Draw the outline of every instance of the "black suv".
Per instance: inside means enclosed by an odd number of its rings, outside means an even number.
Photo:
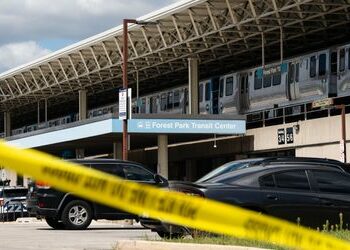
[[[48,186],[44,183],[36,182],[30,182],[27,200],[27,207],[30,214],[34,215],[38,218],[45,218],[46,222],[54,229],[86,229],[90,224],[92,220],[105,219],[117,220],[124,219],[139,219],[135,215],[113,208],[78,197],[72,193],[64,193]],[[126,161],[105,159],[96,159],[94,160],[74,160],[73,162],[129,180],[161,187],[166,187],[168,184],[167,180],[161,176],[153,173],[140,164]]]

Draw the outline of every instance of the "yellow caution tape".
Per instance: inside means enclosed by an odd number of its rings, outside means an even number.
[[[350,249],[350,243],[338,239],[329,235],[308,229],[268,216],[263,215],[237,207],[193,196],[158,189],[154,187],[124,180],[108,174],[72,163],[64,161],[37,151],[18,149],[0,141],[0,165],[7,167],[23,175],[29,175],[36,179],[45,181],[56,188],[67,192],[71,192],[82,197],[141,216],[145,216],[162,220],[172,223],[215,233],[228,235],[246,239],[259,240],[298,249],[315,249],[319,250],[328,249],[338,250],[345,249]]]

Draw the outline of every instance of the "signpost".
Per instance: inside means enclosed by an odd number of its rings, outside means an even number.
[[[120,89],[119,92],[119,120],[126,120],[127,118],[127,89]]]

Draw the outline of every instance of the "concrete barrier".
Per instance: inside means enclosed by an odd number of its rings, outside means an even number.
[[[129,240],[118,240],[116,245],[115,250],[142,250],[146,249],[159,250],[196,250],[200,249],[213,250],[264,250],[260,248],[249,247],[243,246],[235,246],[219,245],[203,244],[181,243],[177,243],[158,241],[149,241]]]

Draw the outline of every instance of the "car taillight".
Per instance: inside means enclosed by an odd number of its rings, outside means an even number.
[[[36,181],[36,185],[38,188],[42,188],[46,189],[50,188],[49,184],[45,182],[41,181]]]
[[[45,203],[41,202],[39,202],[38,205],[38,207],[43,208],[45,207]]]
[[[0,198],[0,206],[3,206],[4,204],[4,199],[2,198]]]

